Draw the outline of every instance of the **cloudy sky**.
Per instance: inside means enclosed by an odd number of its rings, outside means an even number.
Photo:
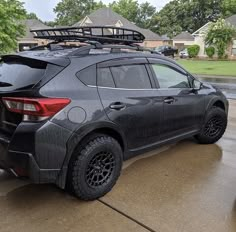
[[[36,13],[38,17],[44,21],[52,21],[55,17],[55,13],[54,15],[53,9],[57,4],[61,0],[21,0],[19,1],[25,2],[25,8],[26,8],[28,12],[32,12]],[[149,0],[148,2],[157,7],[158,10],[162,8],[166,3],[170,1],[171,0]],[[104,3],[108,3],[114,1],[112,0],[103,0]],[[148,0],[146,0],[138,0],[139,3],[144,2]]]

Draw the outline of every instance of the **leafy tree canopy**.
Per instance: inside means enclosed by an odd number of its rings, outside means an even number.
[[[56,21],[58,25],[72,25],[76,23],[82,19],[84,17],[89,14],[93,11],[103,7],[106,6],[101,2],[103,1],[97,2],[93,0],[62,0],[62,1],[58,3],[54,10],[57,16]]]
[[[152,16],[156,13],[156,8],[149,3],[150,2],[145,2],[141,4],[140,4],[135,0],[118,0],[117,2],[115,1],[108,6],[112,8],[113,12],[114,11],[130,21],[143,28],[149,28],[150,26]]]
[[[226,17],[236,14],[236,0],[224,0],[222,4],[222,15]]]
[[[0,54],[3,54],[16,50],[17,46],[17,42],[18,38],[23,36],[25,32],[24,30],[24,26],[19,23],[21,20],[25,19],[26,15],[26,12],[24,8],[22,3],[17,0],[0,0]]]
[[[27,13],[26,16],[27,19],[35,19],[40,20],[35,13]]]
[[[211,21],[215,21],[221,16],[222,8],[222,0],[174,0],[169,3],[159,12],[153,16],[151,25],[153,30],[160,34],[167,34],[170,38],[178,34],[182,31],[188,31],[192,33],[197,30],[208,22]]]

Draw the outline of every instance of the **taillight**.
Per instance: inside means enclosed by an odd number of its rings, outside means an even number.
[[[40,120],[46,119],[54,115],[64,108],[64,107],[70,103],[70,99],[64,98],[21,98],[7,97],[1,98],[9,111],[21,114],[25,116],[24,118],[27,120],[30,118],[26,116],[35,116],[31,119]]]

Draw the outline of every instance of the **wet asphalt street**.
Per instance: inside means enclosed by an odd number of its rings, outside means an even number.
[[[229,123],[227,131],[224,136],[216,145],[200,145],[191,140],[187,140],[174,145],[164,147],[160,149],[132,160],[125,163],[123,172],[117,184],[111,192],[100,200],[92,202],[82,202],[64,192],[52,185],[33,185],[10,176],[4,172],[0,172],[0,232],[33,232],[44,231],[51,232],[80,231],[84,232],[91,231],[150,231],[173,232],[236,232],[236,101],[230,100],[230,106]]]

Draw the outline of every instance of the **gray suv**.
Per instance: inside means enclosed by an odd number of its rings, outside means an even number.
[[[174,61],[138,46],[137,43],[143,42],[144,36],[138,32],[122,28],[100,27],[83,27],[79,28],[62,28],[34,31],[37,38],[46,39],[55,41],[46,46],[36,47],[29,51],[2,57],[0,68],[0,167],[17,175],[27,177],[34,183],[53,183],[62,188],[66,188],[80,198],[86,200],[98,199],[112,189],[120,174],[123,161],[167,143],[172,143],[189,137],[194,136],[199,143],[206,144],[214,143],[221,138],[225,131],[227,123],[228,102],[220,90],[199,81]],[[72,45],[65,45],[65,42],[78,41],[82,43],[78,46]]]

